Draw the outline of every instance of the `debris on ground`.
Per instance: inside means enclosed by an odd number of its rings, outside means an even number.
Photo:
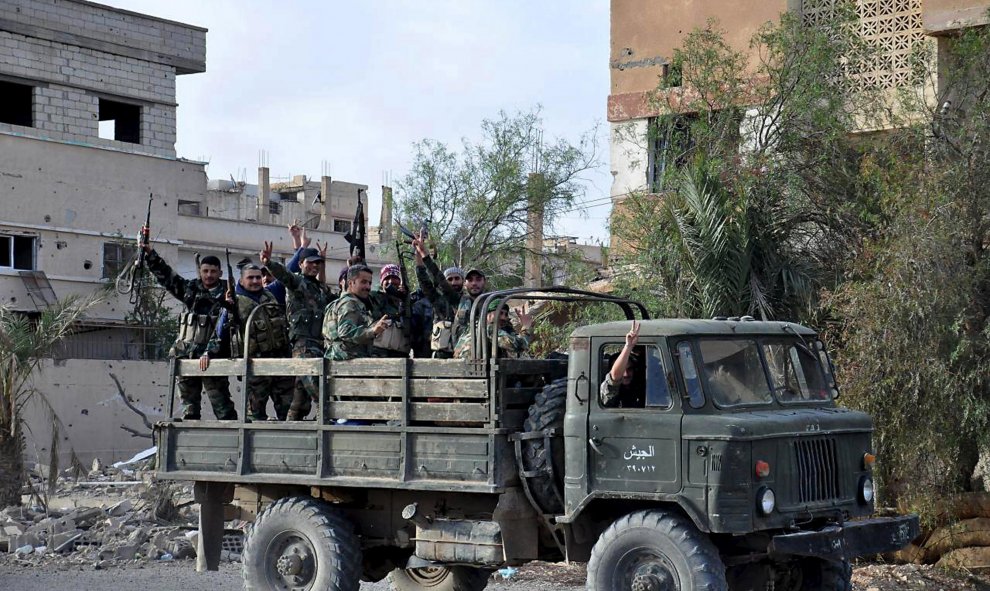
[[[43,565],[64,566],[90,566],[96,569],[105,569],[134,562],[159,560],[168,561],[196,558],[199,506],[193,502],[191,483],[155,482],[151,468],[153,453],[139,454],[129,461],[107,466],[95,459],[91,471],[79,479],[72,478],[68,471],[58,477],[56,489],[45,501],[46,507],[39,504],[5,508],[0,513],[0,559],[27,567]],[[240,561],[245,521],[228,522],[223,544],[222,560]],[[33,474],[31,480],[43,480],[42,474]]]

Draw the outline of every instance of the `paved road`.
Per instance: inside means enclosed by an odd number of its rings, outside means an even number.
[[[0,590],[9,591],[230,591],[243,589],[239,563],[222,563],[219,572],[196,573],[193,561],[159,562],[147,562],[95,571],[92,566],[56,566],[50,563],[23,567],[5,559],[0,562]],[[572,591],[584,588],[583,574],[577,565],[551,568],[538,566],[520,569],[518,576],[508,582],[494,581],[488,585],[487,591]],[[363,583],[360,591],[388,591],[388,583],[380,582],[373,584]]]

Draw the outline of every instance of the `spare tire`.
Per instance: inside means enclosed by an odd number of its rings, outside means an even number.
[[[564,452],[562,435],[558,433],[551,446],[553,452],[548,455],[545,440],[541,438],[523,440],[523,468],[527,471],[540,471],[541,473],[529,479],[528,484],[533,497],[545,513],[562,513],[564,508],[561,502],[563,491]],[[530,406],[524,428],[527,433],[541,432],[547,429],[556,428],[558,432],[562,430],[566,405],[567,379],[562,377],[550,383],[536,396],[534,403]],[[553,471],[553,477],[548,473],[551,466]]]

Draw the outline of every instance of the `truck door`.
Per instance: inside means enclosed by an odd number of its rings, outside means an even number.
[[[670,357],[666,355],[664,339],[641,339],[631,357],[629,377],[625,378],[617,399],[605,402],[599,392],[600,387],[592,387],[592,397],[588,405],[588,471],[590,491],[605,492],[672,493],[681,490],[680,452],[681,416],[678,397],[673,395]],[[601,385],[623,345],[621,339],[600,337],[592,339],[592,375],[597,377],[596,385]]]

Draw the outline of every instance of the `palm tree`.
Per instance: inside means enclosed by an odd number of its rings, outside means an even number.
[[[34,319],[0,304],[0,508],[20,504],[20,492],[25,479],[24,462],[24,415],[27,403],[33,401],[40,404],[47,410],[52,423],[53,435],[52,440],[57,444],[62,425],[47,394],[39,391],[32,384],[32,377],[45,358],[49,357],[62,340],[71,333],[76,322],[100,299],[99,294],[87,298],[69,297],[61,299]],[[50,484],[57,475],[57,448],[51,448]]]
[[[809,224],[804,211],[780,195],[764,195],[741,182],[725,181],[712,171],[716,168],[703,158],[697,158],[676,172],[670,185],[672,189],[660,196],[650,195],[635,196],[617,221],[617,229],[630,242],[630,261],[636,268],[637,281],[650,285],[661,306],[660,313],[684,317],[700,317],[752,315],[764,319],[796,319],[804,316],[813,302],[817,261],[814,224]]]

